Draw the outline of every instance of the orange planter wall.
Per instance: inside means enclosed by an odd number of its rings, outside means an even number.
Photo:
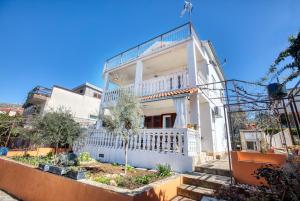
[[[38,201],[51,201],[55,200],[60,201],[86,201],[84,200],[93,201],[112,201],[116,200],[121,201],[139,201],[144,200],[159,201],[168,200],[176,196],[176,189],[181,183],[181,178],[170,179],[170,180],[161,185],[157,185],[156,187],[147,189],[147,191],[134,196],[115,192],[99,187],[87,184],[63,177],[41,171],[28,166],[23,165],[7,159],[0,158],[0,188],[17,197],[23,200]]]
[[[26,151],[24,150],[14,150],[8,151],[7,157],[19,156],[23,156],[23,155],[27,154],[31,156],[44,156],[51,152],[55,153],[55,149],[53,148],[46,147],[42,148],[38,148],[35,150]],[[67,150],[63,148],[59,148],[58,150],[58,154],[59,153],[66,151]]]
[[[285,163],[286,159],[286,155],[282,154],[277,154],[269,153],[265,154],[254,152],[233,151],[231,152],[232,162],[232,167],[233,175],[236,181],[240,183],[254,185],[261,185],[261,181],[265,184],[265,180],[257,180],[253,175],[254,171],[263,166],[267,164],[271,164],[279,166],[281,166]]]

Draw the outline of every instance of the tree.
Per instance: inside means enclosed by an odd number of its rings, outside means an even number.
[[[122,137],[124,145],[125,159],[125,175],[127,174],[128,158],[128,143],[130,138],[137,134],[141,126],[142,118],[142,113],[139,102],[136,97],[127,91],[122,90],[119,97],[118,101],[115,107],[111,109],[111,115],[103,115],[103,122],[105,127],[108,132],[111,132]]]
[[[59,110],[47,112],[45,115],[36,117],[36,118],[32,123],[32,132],[31,136],[33,140],[41,141],[41,138],[46,142],[54,145],[57,151],[59,146],[63,146],[67,145],[72,146],[73,142],[78,138],[81,132],[80,125],[73,119],[72,114],[68,111],[61,108]]]
[[[283,84],[284,85],[288,82],[293,80],[299,76],[300,74],[300,31],[297,36],[298,37],[290,36],[288,40],[290,44],[289,47],[282,51],[271,66],[270,67],[268,72],[266,76],[262,78],[262,82],[268,80],[269,77],[273,78],[279,76],[285,72],[289,72],[286,78],[284,79]],[[288,61],[286,62],[284,64],[284,61]]]
[[[232,138],[232,145],[235,149],[236,147],[236,145],[241,143],[240,140],[240,130],[245,128],[245,127],[248,122],[247,116],[246,112],[240,111],[234,109],[230,114],[231,129],[232,129],[231,133],[233,134]]]
[[[16,128],[22,124],[23,122],[23,121],[22,117],[18,115],[16,116],[10,116],[7,114],[0,114],[0,146],[5,146],[7,147],[11,138],[12,137],[16,137],[18,134],[18,132],[16,132]]]

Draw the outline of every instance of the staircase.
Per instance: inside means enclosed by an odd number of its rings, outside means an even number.
[[[174,201],[187,201],[200,200],[204,197],[206,196],[208,197],[212,197],[214,193],[217,189],[223,185],[229,185],[230,183],[230,174],[229,170],[206,167],[203,165],[204,166],[199,166],[195,167],[195,172],[183,175],[183,184],[177,188],[177,196],[171,200]]]

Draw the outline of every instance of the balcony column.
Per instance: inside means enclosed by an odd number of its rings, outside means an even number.
[[[108,89],[109,85],[109,75],[110,74],[106,73],[104,75],[104,85],[102,97],[100,104],[99,111],[98,119],[96,124],[96,128],[98,129],[102,127],[102,121],[101,117],[102,117],[104,113],[103,106],[104,101],[105,103],[106,94],[105,94]]]
[[[138,60],[136,64],[135,79],[134,88],[134,92],[136,96],[142,95],[142,90],[143,74],[143,62],[140,60]]]
[[[200,114],[200,98],[198,94],[192,94],[190,97],[190,123],[192,124],[196,124],[197,126],[196,130],[198,134],[197,137],[199,140],[196,142],[200,142],[196,144],[197,148],[197,152],[200,153],[201,151],[201,135]]]
[[[198,84],[197,77],[197,66],[196,53],[196,49],[195,44],[193,40],[192,40],[188,42],[187,47],[187,68],[188,74],[189,86],[194,86]]]

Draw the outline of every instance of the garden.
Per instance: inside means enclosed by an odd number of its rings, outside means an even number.
[[[83,151],[78,157],[72,153],[61,153],[56,156],[51,153],[45,156],[27,156],[29,155],[10,157],[14,160],[26,164],[30,165],[43,171],[67,177],[73,179],[77,180],[81,179],[85,179],[113,186],[129,189],[134,189],[165,178],[171,175],[171,170],[169,165],[165,165],[159,164],[156,170],[149,170],[145,169],[135,168],[129,165],[127,167],[127,174],[124,173],[125,167],[124,165],[113,163],[114,164],[106,163],[102,163],[97,161],[90,157],[89,153]]]

